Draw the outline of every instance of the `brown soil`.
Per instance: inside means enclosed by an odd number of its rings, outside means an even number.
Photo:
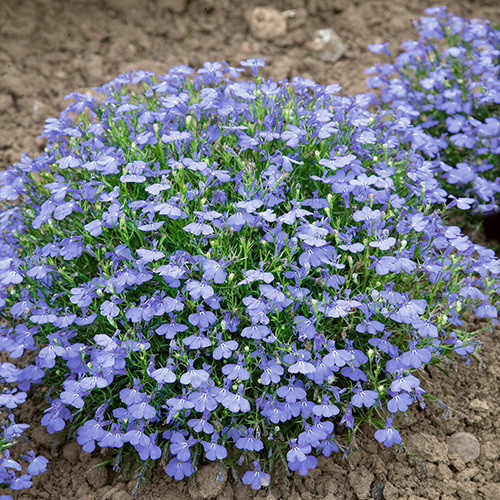
[[[398,48],[401,41],[416,37],[411,22],[423,15],[423,10],[435,2],[398,0],[149,0],[0,0],[0,170],[19,160],[23,150],[34,156],[44,148],[43,140],[37,138],[47,117],[57,116],[67,103],[62,98],[71,91],[87,91],[130,69],[151,70],[163,75],[174,64],[188,64],[196,68],[206,61],[225,60],[232,65],[250,57],[263,57],[267,63],[264,74],[278,80],[300,75],[324,84],[338,82],[346,95],[365,91],[363,69],[377,61],[365,48],[370,43],[390,41]],[[440,405],[430,402],[424,412],[416,410],[398,422],[405,444],[388,450],[373,439],[373,428],[363,428],[356,438],[356,451],[345,460],[339,455],[319,460],[319,467],[306,477],[292,476],[288,492],[282,485],[257,495],[247,486],[238,486],[231,475],[216,483],[217,467],[202,468],[197,478],[178,482],[170,479],[159,466],[151,472],[149,482],[139,493],[139,500],[218,498],[222,500],[259,498],[316,499],[472,499],[500,500],[500,329],[482,336],[481,360],[475,357],[467,368],[461,360],[448,377],[434,368],[422,374],[425,389],[437,395],[452,410],[447,416]],[[80,451],[78,444],[59,442],[40,427],[40,409],[30,404],[24,406],[18,419],[32,424],[27,434],[31,442],[20,445],[50,458],[48,471],[35,479],[32,489],[15,493],[14,499],[38,499],[129,500],[134,482],[123,474],[113,472],[110,466],[94,467],[107,459],[100,451],[90,455]],[[454,14],[500,20],[500,6],[497,0],[451,0],[446,3]],[[329,27],[337,33],[346,50],[336,63],[329,62],[338,46],[325,56],[314,48],[315,31]],[[479,440],[480,455],[467,463],[447,447],[452,436],[459,432],[467,432]],[[258,28],[251,21],[252,10],[259,6],[272,7],[285,14],[286,22],[260,15]]]

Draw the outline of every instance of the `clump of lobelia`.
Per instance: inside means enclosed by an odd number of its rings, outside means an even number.
[[[224,63],[206,63],[197,71],[178,65],[161,77],[144,71],[122,75],[102,87],[103,100],[77,93],[59,119],[48,120],[43,133],[49,144],[42,156],[22,159],[0,175],[2,196],[0,282],[1,314],[10,326],[3,328],[2,348],[15,357],[25,354],[31,361],[24,369],[1,365],[16,387],[4,396],[15,406],[33,384],[40,384],[49,403],[41,422],[50,433],[69,431],[88,453],[99,447],[117,449],[116,468],[129,451],[145,462],[164,457],[166,474],[181,480],[207,461],[220,461],[255,489],[269,485],[272,469],[283,465],[303,475],[318,464],[317,455],[347,449],[358,426],[367,420],[379,427],[374,437],[386,446],[402,442],[392,418],[425,401],[417,370],[456,354],[466,357],[479,345],[467,320],[472,314],[482,319],[486,329],[498,312],[492,302],[498,297],[500,264],[491,251],[474,244],[456,228],[443,225],[438,208],[445,208],[446,194],[438,185],[424,157],[399,139],[414,127],[394,111],[370,111],[373,94],[341,98],[338,85],[323,86],[303,77],[277,82],[256,75],[262,59],[249,59],[236,69]],[[252,81],[238,80],[245,67],[255,74]]]

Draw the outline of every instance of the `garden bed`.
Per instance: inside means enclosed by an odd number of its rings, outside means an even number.
[[[78,2],[34,1],[9,2],[4,0],[0,5],[0,57],[7,70],[0,79],[0,106],[5,116],[0,134],[0,167],[4,168],[17,161],[24,150],[33,155],[40,153],[45,143],[37,138],[47,117],[57,116],[65,104],[62,97],[73,90],[85,92],[130,69],[143,69],[162,74],[175,64],[188,64],[196,68],[208,60],[226,60],[230,65],[251,57],[263,57],[267,64],[262,73],[277,80],[300,75],[324,84],[339,82],[345,95],[365,91],[363,69],[380,59],[366,50],[366,45],[391,40],[393,46],[415,36],[410,22],[423,15],[424,4],[409,8],[405,2],[335,2],[335,8],[325,6],[330,2],[273,2],[278,11],[288,11],[286,30],[280,38],[260,40],[258,32],[250,33],[248,18],[255,4],[246,1],[244,10],[238,3],[194,0],[186,5],[181,14],[183,2],[130,2]],[[485,345],[467,368],[461,360],[449,367],[450,378],[431,366],[422,376],[424,389],[436,395],[446,406],[428,402],[425,411],[414,410],[397,422],[403,438],[403,446],[387,449],[373,440],[373,429],[363,427],[356,437],[354,452],[345,460],[337,453],[328,458],[320,457],[318,467],[305,477],[293,476],[289,492],[279,486],[271,491],[278,499],[286,496],[299,499],[346,498],[474,498],[495,499],[500,488],[500,440],[498,390],[500,383],[500,330],[481,337]],[[37,424],[45,400],[36,398],[21,407],[16,421],[31,423],[25,448],[50,458],[47,472],[34,479],[31,490],[17,492],[16,498],[62,498],[119,500],[129,498],[135,483],[132,478],[113,472],[111,466],[93,467],[107,460],[99,451],[87,455],[74,443],[60,443]],[[159,466],[139,495],[140,499],[180,498],[265,498],[267,493],[255,493],[246,486],[239,487],[231,477],[216,483],[217,466],[201,469],[197,478],[177,482],[169,478]],[[335,64],[325,61],[312,43],[317,29],[332,28],[337,32],[346,50]],[[499,19],[500,13],[494,2],[449,2],[449,9],[458,15]],[[472,457],[480,444],[479,456],[471,460],[449,452],[450,441],[465,431]]]

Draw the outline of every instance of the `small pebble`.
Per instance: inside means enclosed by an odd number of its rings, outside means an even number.
[[[478,458],[480,454],[480,444],[477,438],[470,433],[462,432],[458,432],[451,436],[448,441],[448,456],[458,455],[466,464]]]
[[[372,498],[376,500],[380,500],[383,499],[384,482],[382,481],[375,481],[371,483],[370,494],[370,498]]]
[[[294,30],[302,27],[305,23],[307,19],[307,10],[304,8],[299,8],[295,9],[291,9],[286,11],[281,14],[287,20],[287,26],[288,30]]]
[[[314,38],[311,42],[308,43],[308,48],[316,53],[317,57],[324,62],[333,63],[337,62],[343,55],[345,51],[345,47],[337,33],[329,28],[324,28],[316,31]]]

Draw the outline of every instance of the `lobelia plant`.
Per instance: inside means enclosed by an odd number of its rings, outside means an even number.
[[[204,461],[220,461],[255,490],[270,485],[270,473],[281,464],[303,476],[318,464],[316,456],[346,449],[360,424],[367,420],[379,426],[374,437],[387,447],[402,440],[391,421],[426,395],[416,374],[424,365],[441,363],[456,353],[466,358],[479,344],[466,321],[472,314],[483,320],[485,330],[497,315],[500,263],[491,251],[473,243],[456,228],[443,225],[435,206],[445,206],[446,194],[436,181],[425,157],[399,140],[400,132],[413,126],[389,110],[368,111],[374,96],[340,97],[338,85],[321,86],[308,79],[275,82],[256,75],[262,59],[249,59],[236,69],[223,62],[206,63],[197,71],[179,65],[160,77],[148,72],[124,73],[98,90],[106,96],[101,100],[77,93],[59,119],[48,120],[43,135],[49,141],[46,151],[34,160],[26,156],[0,175],[4,205],[1,215],[0,268],[1,314],[10,326],[4,329],[2,347],[8,352],[31,357],[23,370],[4,362],[1,368],[15,386],[5,396],[14,408],[33,384],[43,384],[48,405],[41,422],[50,433],[66,430],[89,453],[97,447],[116,449],[116,468],[125,452],[136,454],[143,463],[164,457],[166,473],[178,480],[191,476]],[[253,71],[253,81],[238,81],[245,67]]]
[[[369,88],[380,88],[380,98],[377,103],[385,108],[396,109],[400,115],[405,115],[416,127],[417,131],[412,132],[410,139],[428,159],[432,160],[434,170],[450,197],[450,206],[465,210],[472,208],[474,213],[490,214],[499,210],[500,196],[500,29],[487,20],[465,19],[447,12],[446,6],[426,9],[427,17],[423,17],[415,25],[420,37],[417,41],[406,41],[402,43],[402,52],[394,59],[389,52],[389,43],[370,45],[369,49],[375,53],[383,53],[390,57],[390,62],[369,68],[365,72],[371,75],[367,81]],[[457,197],[471,199],[458,201]]]

